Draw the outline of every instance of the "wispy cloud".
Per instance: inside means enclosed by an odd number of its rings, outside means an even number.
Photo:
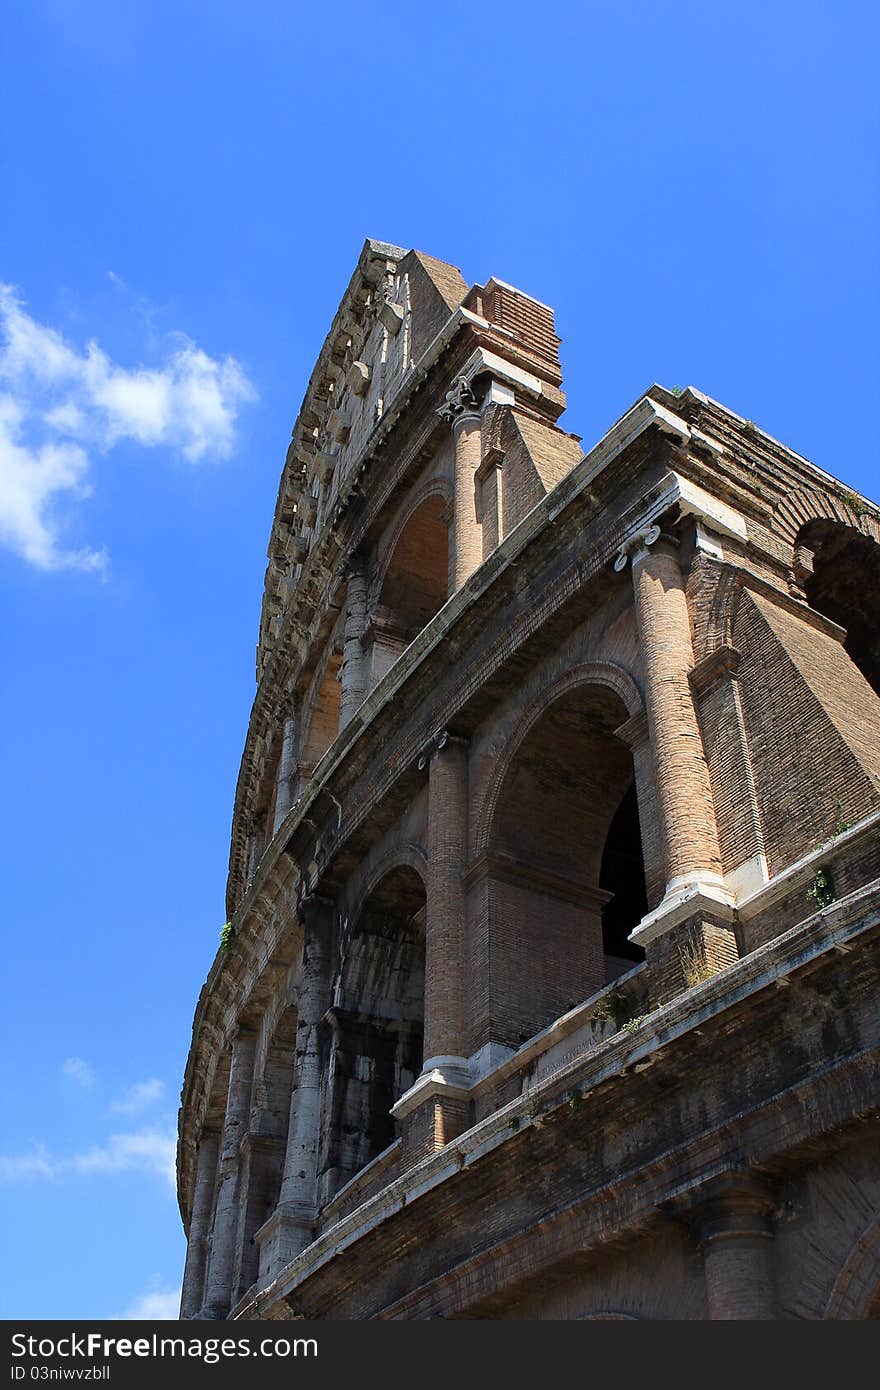
[[[127,368],[115,364],[94,339],[78,350],[55,329],[32,318],[12,286],[0,286],[0,542],[38,568],[106,572],[107,558],[104,549],[65,547],[63,505],[86,498],[92,490],[89,477],[94,453],[105,453],[121,441],[172,449],[191,462],[228,457],[234,447],[236,422],[241,405],[255,398],[255,391],[240,363],[232,356],[215,360],[184,335],[171,335],[163,360],[158,365]]]
[[[153,1128],[111,1135],[104,1142],[72,1155],[54,1156],[42,1145],[37,1145],[27,1154],[0,1156],[0,1181],[11,1182],[35,1178],[58,1178],[70,1174],[89,1175],[112,1175],[125,1172],[141,1172],[160,1177],[173,1188],[175,1184],[175,1162],[176,1138],[172,1128]]]
[[[93,1068],[82,1058],[73,1056],[66,1059],[62,1064],[60,1069],[62,1076],[70,1080],[83,1089],[91,1089],[94,1085],[96,1077]]]
[[[145,1081],[137,1082],[126,1089],[122,1096],[111,1105],[111,1111],[122,1114],[138,1114],[155,1104],[162,1098],[164,1091],[164,1084],[159,1078],[151,1078]]]
[[[0,1181],[12,1182],[35,1177],[54,1177],[58,1170],[58,1165],[51,1157],[44,1145],[37,1145],[27,1154],[8,1156],[0,1156]]]
[[[121,1320],[177,1320],[179,1311],[181,1292],[180,1287],[170,1290],[157,1290],[145,1292],[132,1301],[121,1315]]]

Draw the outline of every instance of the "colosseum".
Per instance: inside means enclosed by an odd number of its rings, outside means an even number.
[[[256,690],[235,795],[224,939],[198,1000],[179,1116],[179,1200],[188,1242],[180,1317],[218,1319],[860,1319],[880,1317],[880,1158],[878,1096],[880,877],[880,509],[700,390],[651,386],[589,451],[557,422],[566,406],[552,309],[496,278],[469,288],[456,268],[414,251],[368,240],[318,357],[287,450],[271,531],[256,660]]]

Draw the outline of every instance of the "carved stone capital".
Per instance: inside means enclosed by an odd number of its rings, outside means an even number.
[[[464,375],[459,375],[445,395],[444,402],[435,413],[452,427],[457,423],[467,418],[479,418],[479,403],[470,382]]]
[[[447,728],[436,732],[429,740],[418,760],[418,771],[424,770],[442,749],[450,743],[462,744],[467,741],[453,734]]]
[[[660,538],[661,530],[658,525],[654,524],[647,527],[642,527],[627,539],[621,548],[614,562],[614,572],[620,572],[624,570],[630,560],[634,562],[637,557]]]

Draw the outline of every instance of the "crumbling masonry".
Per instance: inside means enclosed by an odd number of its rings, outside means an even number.
[[[588,453],[556,423],[565,406],[552,310],[499,280],[468,288],[455,268],[416,252],[367,241],[309,382],[285,462],[273,523],[257,654],[257,688],[236,792],[228,889],[231,943],[218,954],[198,1002],[180,1112],[179,1197],[188,1239],[182,1318],[864,1318],[880,1316],[880,1144],[878,1140],[880,845],[880,513],[875,506],[698,390],[649,389]]]

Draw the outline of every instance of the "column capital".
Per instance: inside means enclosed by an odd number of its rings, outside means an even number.
[[[728,1170],[703,1181],[663,1204],[663,1209],[670,1215],[683,1218],[695,1229],[702,1245],[718,1239],[747,1235],[772,1236],[770,1220],[776,1209],[775,1185],[770,1180],[751,1170]]]
[[[679,548],[679,540],[673,533],[664,530],[656,523],[640,527],[625,539],[615,559],[613,567],[616,573],[623,571],[629,561],[633,568],[647,558],[648,549],[659,542],[673,549]]]
[[[297,906],[300,914],[314,917],[321,913],[334,913],[336,909],[336,901],[328,895],[315,891],[303,891],[299,899]]]
[[[424,770],[434,759],[441,750],[449,745],[464,748],[468,746],[469,740],[462,736],[451,733],[447,728],[435,732],[428,741],[419,757],[417,766],[419,771]]]
[[[445,395],[443,404],[434,412],[452,428],[468,420],[475,421],[480,419],[480,405],[468,378],[462,374],[457,377]]]
[[[347,558],[342,571],[343,580],[348,584],[351,580],[364,579],[367,567],[365,558],[356,553],[351,553]]]

